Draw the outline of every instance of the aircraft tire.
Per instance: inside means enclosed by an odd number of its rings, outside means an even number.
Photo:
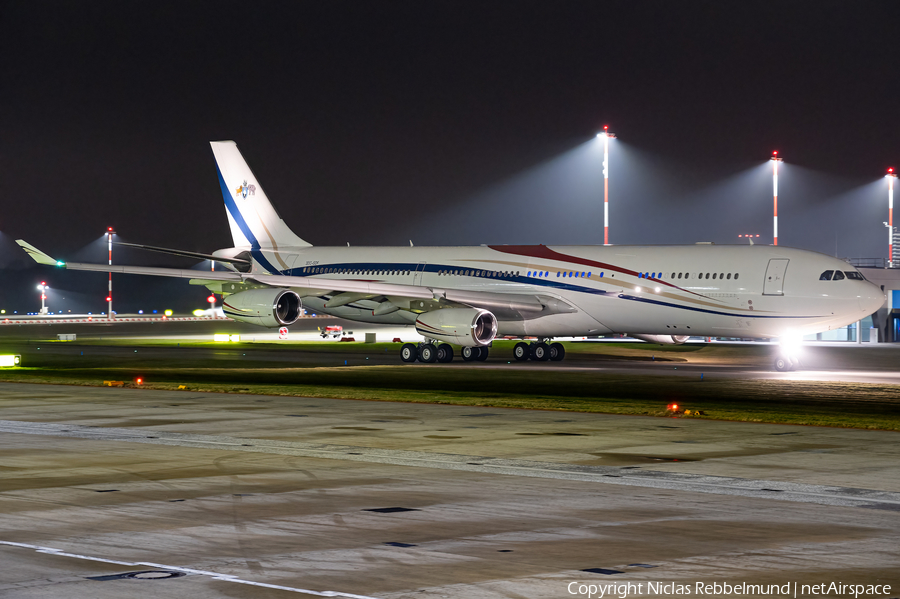
[[[545,343],[538,343],[531,346],[531,359],[537,361],[546,361],[550,359],[550,351],[548,345]]]
[[[793,369],[791,361],[787,357],[781,356],[777,356],[774,363],[775,370],[781,372],[785,372],[789,371]]]
[[[441,363],[447,363],[452,361],[454,356],[453,353],[453,348],[448,344],[444,343],[439,345],[437,349],[437,361]]]
[[[462,347],[460,353],[461,356],[464,361],[469,362],[477,359],[477,348],[471,347]]]
[[[411,343],[406,343],[401,348],[401,360],[405,363],[411,363],[416,361],[418,357],[418,353],[417,346]]]
[[[530,349],[528,344],[523,342],[515,344],[514,351],[514,357],[516,361],[527,361],[530,356]]]
[[[489,347],[480,347],[476,360],[483,362],[487,360],[489,353]]]
[[[551,361],[562,361],[565,357],[565,347],[560,343],[557,342],[550,344],[549,348]]]
[[[433,344],[427,343],[418,347],[418,359],[424,363],[433,363],[437,361],[438,357],[438,352],[436,347]]]

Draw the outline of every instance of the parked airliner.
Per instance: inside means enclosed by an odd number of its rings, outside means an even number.
[[[792,338],[845,326],[875,312],[885,301],[883,293],[848,263],[823,254],[778,246],[724,246],[705,244],[686,246],[596,246],[494,245],[474,247],[315,247],[295,235],[280,218],[233,141],[211,142],[234,246],[207,254],[138,246],[179,255],[214,260],[227,267],[213,272],[119,265],[73,263],[54,259],[20,239],[18,243],[38,262],[70,269],[186,278],[224,296],[223,311],[230,319],[275,328],[295,323],[305,308],[350,320],[393,325],[412,325],[426,339],[422,344],[405,344],[400,351],[403,362],[449,362],[454,356],[452,345],[459,346],[463,360],[486,360],[492,340],[499,337],[521,338],[514,351],[515,360],[563,360],[566,350],[554,338],[622,333],[655,343],[682,343],[690,336],[757,338]],[[791,356],[778,354],[775,365],[780,371],[793,368]]]

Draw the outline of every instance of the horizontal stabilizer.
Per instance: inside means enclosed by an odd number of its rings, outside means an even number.
[[[20,239],[15,242],[24,249],[37,263],[42,264],[56,266],[63,266],[63,263],[54,259],[48,255],[25,241]]]

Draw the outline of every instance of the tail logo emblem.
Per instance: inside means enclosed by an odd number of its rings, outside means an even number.
[[[236,189],[236,196],[240,196],[246,199],[248,195],[255,195],[256,186],[252,184],[247,185],[249,183],[245,180],[242,185]]]

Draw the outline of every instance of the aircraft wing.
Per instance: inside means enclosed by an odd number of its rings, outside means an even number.
[[[302,296],[335,296],[328,302],[334,307],[362,299],[381,297],[426,300],[476,307],[492,310],[523,312],[566,313],[577,312],[576,308],[559,298],[551,296],[470,291],[388,283],[339,279],[321,279],[306,277],[226,271],[204,271],[156,267],[79,263],[56,260],[21,239],[16,241],[38,263],[74,270],[170,277],[190,279],[192,284],[204,285],[215,282],[229,282],[289,288]],[[347,303],[340,300],[342,294],[346,294]]]

